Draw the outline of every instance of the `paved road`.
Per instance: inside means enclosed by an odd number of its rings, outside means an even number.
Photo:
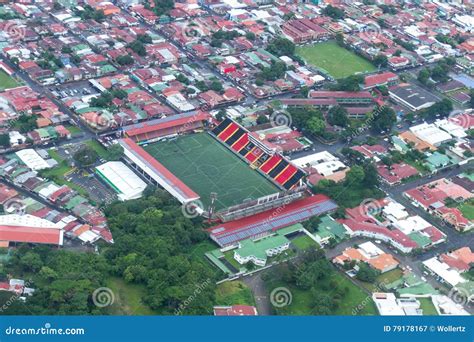
[[[268,297],[268,293],[266,288],[265,283],[261,278],[263,272],[257,272],[252,275],[244,277],[242,280],[251,290],[255,299],[256,303],[256,307],[259,315],[273,315],[273,310],[272,306]]]

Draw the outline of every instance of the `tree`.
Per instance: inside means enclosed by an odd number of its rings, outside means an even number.
[[[383,55],[378,55],[374,57],[373,62],[376,66],[381,67],[386,67],[388,64],[388,60],[387,56]]]
[[[344,107],[338,106],[336,106],[331,108],[328,112],[327,119],[329,123],[329,124],[338,126],[342,127],[346,127],[349,123],[349,120],[347,115],[347,111]]]
[[[143,42],[138,39],[136,39],[136,40],[126,46],[129,48],[139,55],[140,56],[146,56],[147,53],[144,45]]]
[[[265,124],[269,122],[270,121],[267,117],[266,115],[260,114],[259,114],[256,120],[256,123],[259,125]]]
[[[470,96],[470,108],[474,108],[474,88],[470,88],[469,94]]]
[[[323,119],[321,119],[317,117],[313,117],[308,120],[307,124],[307,128],[310,132],[312,134],[316,136],[320,136],[325,130],[326,126],[326,124]]]
[[[289,57],[293,56],[296,48],[295,44],[291,41],[285,38],[279,37],[270,42],[270,43],[267,48],[267,51],[279,57],[282,56],[287,56]]]
[[[431,75],[429,69],[425,68],[419,71],[418,76],[417,78],[419,82],[425,85],[427,85],[429,81]]]
[[[379,133],[384,132],[389,132],[394,124],[396,123],[397,117],[395,111],[391,108],[387,106],[383,106],[376,109],[372,114],[372,118],[373,118],[372,122],[371,127],[374,131]]]
[[[356,275],[356,278],[361,281],[370,283],[374,283],[379,273],[378,271],[372,268],[364,262],[362,262],[358,264],[359,268],[359,270]]]
[[[158,16],[159,16],[167,14],[174,8],[174,0],[154,0],[155,7],[154,5],[153,10]]]
[[[222,83],[217,80],[213,80],[209,86],[210,89],[216,92],[221,92],[223,91],[223,87]]]
[[[362,183],[365,177],[365,173],[363,167],[356,165],[355,165],[347,172],[346,177],[346,183],[350,185],[354,184],[358,185]]]
[[[124,56],[119,56],[116,58],[116,62],[121,65],[130,65],[134,63],[134,59],[129,55],[122,55]]]
[[[215,115],[216,120],[220,122],[224,120],[226,116],[226,111],[223,109],[221,109],[216,115],[216,117]]]
[[[349,77],[337,80],[337,84],[331,88],[333,89],[331,90],[342,91],[356,91],[360,90],[360,84],[362,84],[364,80],[363,76],[361,75],[351,75]]]
[[[334,19],[340,19],[344,18],[344,11],[338,8],[331,5],[329,5],[325,7],[322,12],[323,15],[328,16]]]
[[[10,147],[10,139],[9,134],[0,134],[0,146],[4,147],[2,148],[6,148]]]
[[[73,155],[73,157],[78,166],[82,168],[86,168],[91,166],[95,164],[99,157],[96,151],[90,147],[89,146],[85,146],[81,148]]]

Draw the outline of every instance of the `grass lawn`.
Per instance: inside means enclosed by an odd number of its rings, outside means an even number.
[[[255,301],[251,291],[247,286],[247,285],[240,281],[232,281],[219,284],[216,289],[216,305],[220,306],[223,305],[250,305],[255,306]]]
[[[460,204],[459,209],[465,217],[469,220],[474,220],[474,205],[469,203],[465,203],[461,205]]]
[[[3,71],[0,70],[0,90],[8,89],[10,88],[14,88],[20,85],[18,82]]]
[[[364,73],[374,71],[377,69],[368,61],[352,52],[340,46],[334,41],[330,41],[308,46],[297,47],[296,52],[299,56],[303,58],[307,63],[326,70],[330,75],[337,79],[346,77],[358,73]]]
[[[60,157],[58,153],[54,149],[50,149],[48,152],[50,156],[58,162],[58,166],[48,169],[41,170],[39,173],[41,177],[48,179],[55,182],[59,185],[66,185],[77,192],[84,197],[89,198],[89,194],[86,190],[74,183],[66,180],[64,176],[65,174],[69,173],[72,169],[65,160]]]
[[[300,236],[299,236],[294,239],[291,240],[291,243],[299,249],[301,250],[305,250],[312,247],[316,247],[318,246],[316,242],[315,241],[305,234]]]
[[[224,253],[224,258],[234,267],[238,270],[245,266],[243,265],[242,265],[235,260],[234,255],[234,250],[231,250]]]
[[[91,148],[96,151],[100,158],[106,159],[108,158],[108,154],[107,151],[98,141],[94,140],[90,140],[86,142],[86,146],[87,145]]]
[[[145,292],[145,287],[141,285],[129,284],[120,278],[113,277],[108,280],[107,285],[114,293],[114,303],[109,308],[111,314],[116,315],[156,315],[157,313],[152,310],[140,301]]]
[[[72,136],[75,136],[81,133],[82,133],[81,129],[76,126],[70,125],[65,127],[70,131],[70,132]]]
[[[429,315],[433,316],[434,315],[438,315],[438,313],[433,303],[431,298],[418,298],[421,304],[421,308],[423,311],[423,315]]]
[[[390,284],[401,278],[403,276],[403,272],[401,269],[397,268],[396,269],[386,272],[380,275],[379,275],[374,283],[369,283],[361,282],[362,285],[368,290],[372,292],[375,292],[383,290],[382,286]],[[382,285],[377,285],[377,284],[381,284]]]
[[[357,315],[378,315],[375,305],[370,296],[338,271],[334,271],[331,277],[314,286],[331,297],[332,291],[331,283],[335,282],[347,290],[344,297],[341,301],[340,306],[331,315],[352,315],[356,312]],[[289,289],[292,295],[292,303],[288,306],[282,309],[276,309],[277,313],[288,315],[312,315],[312,310],[310,304],[312,302],[311,291],[299,289],[278,279],[274,279],[267,282],[266,286],[269,293],[274,289],[278,287],[285,287]]]
[[[183,136],[173,141],[155,143],[142,147],[200,196],[205,206],[209,205],[211,192],[217,192],[216,208],[220,209],[241,203],[248,198],[254,199],[277,192],[278,188],[256,171],[251,169],[246,163],[242,161],[224,146],[207,133],[202,133]]]

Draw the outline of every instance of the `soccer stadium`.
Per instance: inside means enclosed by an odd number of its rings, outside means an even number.
[[[245,199],[253,199],[278,192],[278,187],[253,170],[224,146],[213,138],[209,133],[200,133],[187,135],[174,139],[143,145],[143,149],[147,152],[198,194],[205,207],[209,207],[211,193],[216,193],[215,207],[217,210],[242,203]]]
[[[272,198],[273,194],[283,193],[301,186],[305,173],[277,154],[271,154],[243,128],[232,120],[227,118],[212,128],[213,120],[207,112],[193,112],[155,120],[144,124],[136,124],[124,128],[125,138],[119,141],[124,148],[125,154],[131,165],[152,183],[163,187],[182,203],[201,201],[204,211],[212,208],[213,212],[241,206],[246,203],[254,203],[263,198]]]

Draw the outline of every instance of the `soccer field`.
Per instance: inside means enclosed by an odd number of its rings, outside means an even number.
[[[216,209],[220,209],[241,203],[248,198],[255,199],[259,197],[278,192],[278,188],[272,183],[250,167],[207,133],[187,135],[171,141],[153,143],[143,147],[146,151],[160,162],[190,188],[201,196],[201,200],[206,207],[210,204],[210,192],[217,192]]]
[[[1,70],[0,71],[0,90],[2,90],[12,88],[19,86],[18,82],[17,82],[11,77]]]
[[[376,70],[375,66],[363,58],[348,50],[339,46],[335,41],[331,41],[308,46],[297,47],[296,52],[299,56],[303,58],[307,63],[326,70],[330,75],[337,79],[342,78],[361,72],[361,73],[370,72]]]

